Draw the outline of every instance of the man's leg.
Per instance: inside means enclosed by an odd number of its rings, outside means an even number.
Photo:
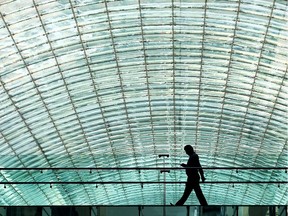
[[[198,182],[196,185],[195,183],[194,189],[197,197],[199,201],[202,206],[207,206],[208,204],[204,196],[200,186]]]
[[[178,206],[184,205],[184,204],[188,198],[192,191],[193,187],[191,184],[192,183],[187,182],[185,188],[184,192],[181,198],[180,199],[175,205]]]

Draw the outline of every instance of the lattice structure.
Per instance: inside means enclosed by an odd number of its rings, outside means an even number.
[[[68,0],[0,0],[0,167],[5,168],[45,168],[67,167],[71,168],[88,167],[177,167],[188,159],[182,147],[187,144],[193,145],[204,167],[287,167],[287,105],[288,85],[287,78],[288,28],[287,1],[283,0],[192,0],[126,0],[120,1]],[[163,205],[163,184],[138,185],[134,184],[73,185],[58,184],[53,186],[38,184],[23,185],[7,184],[0,192],[0,205]],[[2,170],[0,174],[1,182],[75,181],[79,182],[92,181],[163,181],[163,174],[156,170],[132,171],[76,171]],[[285,205],[288,201],[288,186],[273,184],[220,184],[206,184],[202,186],[209,204],[242,205]],[[232,170],[206,170],[207,181],[287,181],[287,173],[283,170],[236,171]],[[183,183],[167,185],[165,194],[167,201],[175,202],[182,195]],[[185,171],[174,170],[166,174],[166,181],[185,181]],[[187,204],[198,204],[196,197],[191,196]],[[164,163],[158,154],[170,154]]]

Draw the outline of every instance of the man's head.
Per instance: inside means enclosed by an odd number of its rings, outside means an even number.
[[[187,155],[190,155],[194,153],[193,147],[190,145],[186,145],[184,148],[185,151]]]

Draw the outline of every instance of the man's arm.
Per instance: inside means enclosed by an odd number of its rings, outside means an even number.
[[[187,167],[187,164],[182,163],[181,166],[183,167]]]

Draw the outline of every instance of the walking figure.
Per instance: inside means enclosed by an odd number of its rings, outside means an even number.
[[[185,188],[183,195],[180,199],[175,205],[178,206],[184,205],[184,204],[188,198],[194,188],[197,197],[201,205],[204,206],[208,205],[208,204],[203,194],[199,184],[200,178],[198,172],[199,172],[203,183],[205,180],[203,169],[201,167],[198,156],[191,145],[185,145],[184,149],[186,153],[189,157],[187,164],[182,163],[181,166],[184,167],[197,167],[200,169],[186,169],[187,180]]]

